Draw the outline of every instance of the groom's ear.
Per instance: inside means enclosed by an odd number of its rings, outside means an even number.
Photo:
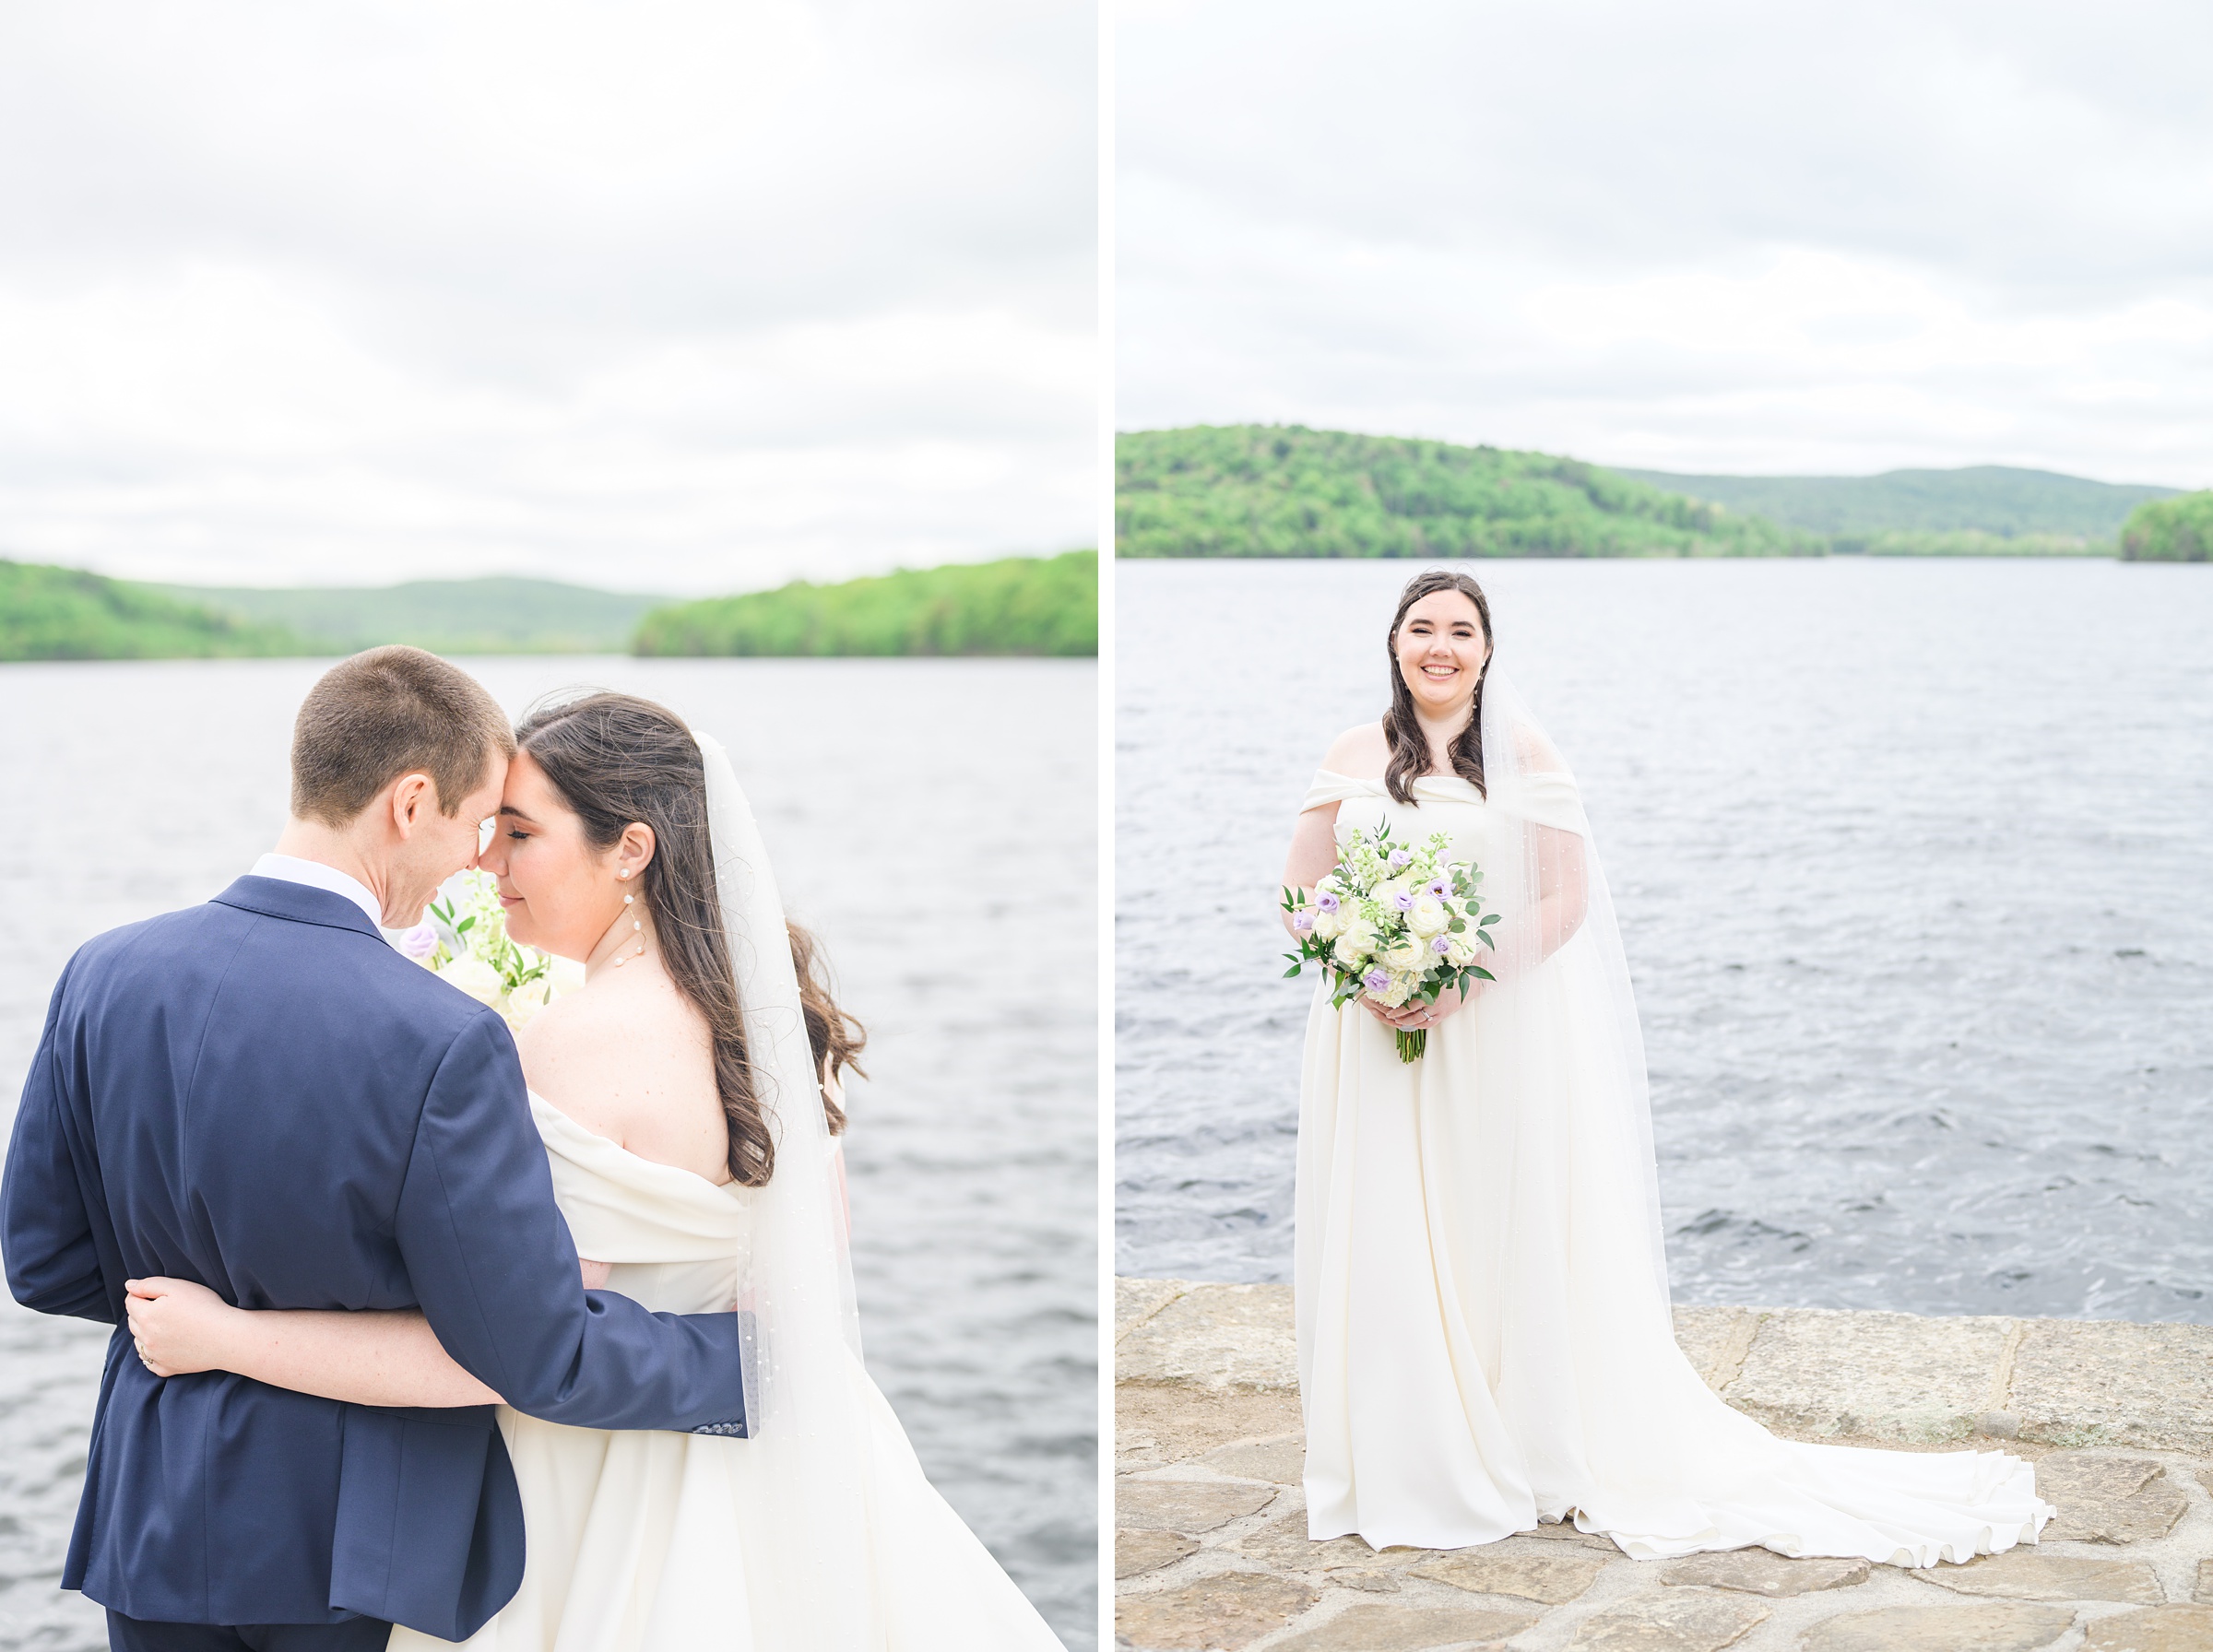
[[[430,817],[438,812],[438,796],[434,783],[427,773],[418,771],[402,774],[391,786],[389,796],[389,806],[393,828],[404,842]]]

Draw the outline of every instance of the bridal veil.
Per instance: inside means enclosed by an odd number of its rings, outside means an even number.
[[[1675,1344],[1642,1043],[1615,913],[1572,774],[1509,682],[1494,667],[1479,708],[1484,784],[1430,774],[1414,782],[1413,805],[1391,798],[1382,782],[1322,773],[1304,807],[1338,803],[1338,832],[1388,825],[1402,841],[1449,832],[1451,857],[1478,863],[1485,911],[1499,913],[1491,983],[1433,1031],[1423,1060],[1400,1064],[1389,1031],[1355,1006],[1332,1011],[1324,990],[1309,1016],[1301,1102],[1296,1280],[1310,1535],[1439,1548],[1483,1542],[1568,1516],[1641,1558],[1762,1544],[1788,1555],[1853,1555],[1920,1566],[2032,1541],[2050,1510],[2034,1497],[2030,1466],[1999,1453],[1911,1454],[1784,1442],[1711,1393]]]
[[[871,1428],[852,1375],[860,1352],[853,1278],[844,1223],[834,1202],[829,1161],[832,1143],[787,936],[785,909],[757,823],[722,745],[699,733],[716,887],[743,1016],[750,1057],[776,1149],[775,1169],[766,1185],[749,1192],[750,1227],[739,1308],[751,1316],[746,1388],[751,1436],[741,1448],[751,1490],[746,1563],[779,1576],[772,1599],[793,1615],[785,1639],[764,1636],[762,1643],[840,1651],[880,1645],[868,1534],[855,1520],[871,1500],[867,1450]]]

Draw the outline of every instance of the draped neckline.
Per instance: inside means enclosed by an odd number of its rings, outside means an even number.
[[[1414,779],[1411,786],[1416,800],[1453,801],[1484,804],[1486,800],[1485,794],[1471,782],[1459,775],[1425,774]],[[1393,801],[1383,778],[1348,775],[1324,768],[1317,771],[1315,784],[1317,788],[1332,782],[1342,785],[1357,787],[1372,795]]]
[[[588,1129],[531,1091],[527,1094],[537,1126],[549,1149],[563,1158],[614,1183],[693,1206],[717,1207],[737,1202],[744,1191],[736,1182],[717,1184],[684,1168],[648,1160]]]

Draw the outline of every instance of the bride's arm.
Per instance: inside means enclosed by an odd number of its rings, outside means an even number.
[[[1311,905],[1315,885],[1338,864],[1339,855],[1335,832],[1341,804],[1334,801],[1304,810],[1298,815],[1282,881],[1284,887],[1304,892]],[[1380,773],[1390,753],[1379,724],[1369,724],[1345,731],[1333,741],[1322,759],[1322,769],[1339,774]],[[1279,913],[1279,921],[1295,938],[1299,935],[1290,913]]]
[[[1310,907],[1315,885],[1339,863],[1334,831],[1340,804],[1333,802],[1306,810],[1298,816],[1283,878],[1284,886],[1305,892]],[[1297,936],[1290,912],[1279,912],[1279,917],[1287,933]]]
[[[164,1377],[211,1370],[224,1370],[278,1386],[332,1399],[372,1405],[442,1408],[500,1403],[500,1397],[452,1360],[418,1311],[247,1311],[230,1306],[211,1290],[187,1281],[158,1278],[127,1281],[126,1312],[131,1331],[148,1369]]]

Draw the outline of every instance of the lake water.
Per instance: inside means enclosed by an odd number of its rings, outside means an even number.
[[[1508,669],[1577,772],[1619,913],[1648,1044],[1660,1178],[1676,1297],[1686,1302],[2213,1322],[2213,568],[2101,561],[1807,560],[1481,563]],[[1117,769],[1118,1270],[1244,1281],[1289,1278],[1299,1055],[1311,981],[1284,981],[1273,900],[1296,805],[1331,738],[1385,705],[1384,637],[1408,564],[1185,562],[1119,566]]]
[[[853,1080],[849,1148],[856,1264],[867,1358],[936,1483],[1078,1652],[1095,1645],[1096,1250],[1095,668],[1087,661],[663,661],[568,658],[466,662],[511,709],[559,686],[589,682],[660,698],[725,740],[752,798],[794,914],[824,939],[846,1001],[870,1027],[869,1080]],[[99,930],[210,896],[272,844],[285,812],[290,722],[316,663],[226,662],[0,667],[0,899],[7,943],[0,959],[0,1103],[10,1119],[54,979],[74,948]],[[99,1610],[53,1587],[77,1494],[105,1330],[34,1315],[0,1302],[0,1651],[104,1647]]]

